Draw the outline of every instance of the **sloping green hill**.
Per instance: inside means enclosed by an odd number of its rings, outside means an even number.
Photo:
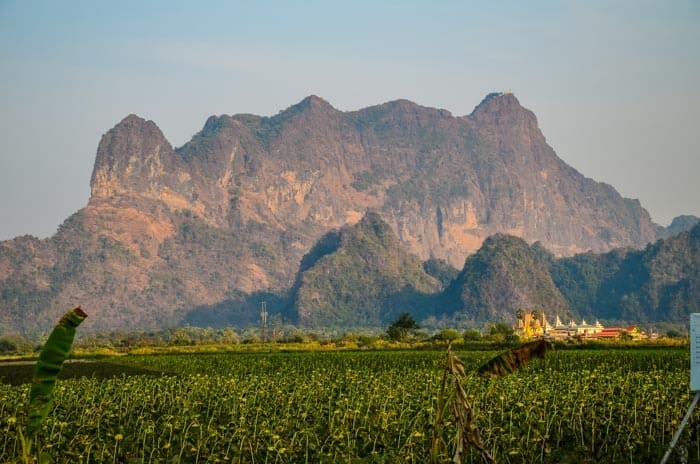
[[[513,322],[518,308],[543,310],[549,316],[554,317],[558,315],[563,318],[571,316],[569,305],[554,284],[549,273],[548,264],[540,250],[531,248],[523,239],[506,235],[498,234],[488,238],[477,252],[466,260],[464,269],[446,292],[447,299],[452,300],[455,308],[469,319],[476,321],[494,321],[501,320]]]
[[[326,235],[302,261],[302,266],[293,292],[292,301],[300,323],[306,326],[351,327],[384,325],[400,312],[405,311],[423,317],[428,311],[432,298],[440,289],[440,283],[425,272],[419,259],[406,251],[388,225],[375,213],[367,213],[358,224],[341,228],[338,232]]]
[[[553,261],[551,272],[555,283],[571,306],[583,314],[592,314],[602,319],[633,321],[686,321],[690,313],[700,311],[700,223],[690,230],[647,246],[644,250],[617,250],[601,255],[585,254]]]

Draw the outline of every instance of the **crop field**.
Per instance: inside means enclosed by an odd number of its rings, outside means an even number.
[[[130,356],[70,365],[56,388],[55,407],[39,431],[37,447],[55,462],[139,463],[143,462],[294,463],[426,463],[430,454],[432,429],[442,375],[443,353],[435,351],[332,352]],[[498,463],[636,463],[659,462],[691,399],[688,389],[688,350],[657,349],[653,350],[569,350],[549,352],[545,361],[536,360],[517,372],[501,378],[487,379],[468,374],[463,380],[486,448]],[[26,374],[20,366],[0,367],[0,462],[21,462],[21,444],[18,431],[27,420],[28,384],[19,384]],[[700,436],[697,419],[692,420],[681,438],[675,462],[700,462]],[[470,372],[497,353],[493,352],[457,352]],[[442,436],[447,445],[440,462],[451,462],[455,433],[448,410]],[[468,454],[466,462],[482,463],[480,453]]]

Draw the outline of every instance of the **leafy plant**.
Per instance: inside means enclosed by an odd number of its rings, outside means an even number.
[[[275,351],[170,354],[118,356],[76,366],[64,364],[55,391],[55,413],[49,413],[38,434],[42,450],[56,462],[263,462],[294,463],[313,462],[422,463],[430,461],[433,430],[446,350],[333,351],[316,344],[316,352],[296,352],[291,346]],[[544,369],[532,361],[510,376],[485,378],[475,375],[476,370],[499,352],[457,351],[453,345],[453,352],[464,363],[465,375],[458,374],[486,450],[498,463],[523,464],[659,462],[691,399],[687,384],[689,349],[561,349],[547,353]],[[16,384],[14,372],[23,366],[0,366],[0,462],[21,463],[20,425],[26,424],[27,385]],[[451,397],[457,395],[453,376],[448,373],[445,383],[438,464],[452,463],[456,432]],[[679,440],[691,457],[700,455],[697,433],[691,426]],[[478,449],[465,449],[464,461],[474,464],[484,463]],[[25,380],[31,380],[31,365]]]
[[[53,405],[53,393],[57,376],[61,369],[63,364],[71,349],[77,326],[88,316],[80,307],[76,307],[64,314],[56,325],[42,349],[36,366],[29,397],[29,421],[27,427],[28,439],[22,436],[23,452],[26,462],[31,452],[32,440],[38,431],[43,421],[48,415]]]
[[[478,450],[485,462],[495,463],[494,459],[483,444],[474,414],[462,381],[466,374],[464,362],[452,352],[451,343],[446,352],[443,376],[437,402],[430,458],[432,463],[437,463],[442,450],[445,446],[442,436],[444,409],[449,401],[456,427],[455,450],[453,457],[453,462],[458,463],[464,462],[467,451],[471,448]],[[477,372],[480,376],[489,377],[502,377],[519,369],[534,358],[544,358],[546,351],[551,348],[551,344],[544,339],[524,344],[500,354],[480,367]],[[448,402],[446,398],[446,389],[449,377],[455,389]]]
[[[433,435],[430,459],[432,463],[437,463],[444,444],[442,437],[443,418],[446,402],[446,388],[449,376],[454,387],[454,393],[451,397],[451,407],[457,431],[453,461],[458,464],[464,461],[465,454],[470,447],[474,447],[479,451],[486,462],[495,463],[493,458],[484,446],[475,420],[473,411],[465,390],[460,379],[466,376],[465,366],[462,360],[451,352],[451,343],[446,351],[443,375],[441,384],[433,429]]]

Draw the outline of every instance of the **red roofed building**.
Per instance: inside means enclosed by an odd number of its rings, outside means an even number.
[[[604,339],[618,339],[624,331],[622,328],[605,328],[597,334],[595,338]]]

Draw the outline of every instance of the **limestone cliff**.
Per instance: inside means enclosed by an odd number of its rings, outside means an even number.
[[[131,114],[104,135],[99,145],[91,183],[92,195],[87,206],[68,219],[53,238],[41,241],[23,237],[0,244],[0,322],[13,331],[48,325],[71,304],[80,303],[96,314],[85,323],[86,330],[119,327],[153,327],[179,323],[193,307],[204,307],[259,292],[284,293],[293,283],[301,258],[327,231],[358,222],[369,209],[377,211],[407,249],[422,259],[444,259],[457,269],[493,233],[505,233],[540,242],[558,256],[588,250],[603,251],[622,246],[641,247],[656,238],[654,224],[637,201],[623,198],[611,187],[586,178],[557,157],[538,128],[536,117],[511,94],[490,94],[466,117],[400,100],[350,112],[341,112],[314,95],[270,118],[244,114],[212,116],[189,142],[175,150],[154,123]],[[29,307],[37,318],[21,322]]]

